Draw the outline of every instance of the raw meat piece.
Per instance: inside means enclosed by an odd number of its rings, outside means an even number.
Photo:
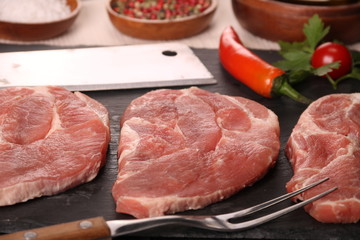
[[[121,131],[118,151],[119,161],[119,170],[118,177],[113,187],[112,193],[117,206],[116,211],[133,215],[137,218],[152,217],[192,209],[198,209],[210,204],[228,197],[243,188],[252,184],[263,176],[274,165],[279,153],[279,124],[277,116],[265,107],[253,101],[238,97],[233,97],[215,94],[193,87],[189,89],[177,90],[162,89],[150,92],[134,100],[125,111],[121,121]]]
[[[313,103],[303,112],[288,141],[286,148],[286,153],[292,165],[295,174],[287,184],[287,190],[291,192],[320,179],[328,176],[330,180],[317,187],[298,196],[295,200],[300,200],[307,199],[323,191],[331,188],[337,186],[338,190],[306,206],[305,210],[312,216],[320,222],[335,223],[354,223],[360,220],[360,93],[352,94],[335,94],[326,96],[319,99]]]
[[[104,106],[87,96],[79,92],[72,93],[62,88],[56,87],[37,87],[33,88],[11,88],[0,90],[0,206],[10,205],[45,195],[52,195],[93,179],[105,162],[106,153],[110,137],[108,112]]]

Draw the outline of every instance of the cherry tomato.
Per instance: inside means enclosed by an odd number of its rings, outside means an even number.
[[[316,68],[338,61],[340,61],[340,66],[338,69],[334,69],[328,73],[331,78],[337,79],[347,74],[351,71],[352,65],[352,59],[351,54],[347,48],[343,45],[336,43],[330,42],[326,42],[317,47],[314,52],[311,61],[311,65]]]

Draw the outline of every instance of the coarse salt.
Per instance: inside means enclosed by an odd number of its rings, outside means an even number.
[[[70,15],[71,11],[70,7],[66,4],[66,0],[0,0],[0,21],[4,21],[24,23],[31,23],[48,22],[60,20],[65,18]]]

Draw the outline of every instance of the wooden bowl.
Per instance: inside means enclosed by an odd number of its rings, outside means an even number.
[[[232,7],[235,15],[241,26],[253,34],[266,39],[274,41],[302,41],[306,38],[303,33],[303,25],[309,21],[307,20],[315,14],[319,15],[326,25],[331,27],[330,31],[325,40],[338,40],[348,44],[360,41],[360,2],[351,4],[332,6],[323,6],[305,5],[269,0],[232,0]]]
[[[72,25],[79,13],[81,4],[79,0],[67,0],[67,4],[70,6],[71,12],[69,16],[64,19],[54,21],[37,23],[25,23],[5,21],[0,21],[0,38],[9,40],[22,41],[33,41],[49,39],[59,35],[63,33]]]
[[[125,34],[137,38],[152,40],[171,40],[185,38],[199,33],[206,29],[212,19],[216,9],[217,9],[217,0],[212,0],[211,6],[206,9],[205,11],[200,14],[192,16],[171,20],[150,20],[134,18],[119,14],[112,9],[111,5],[114,0],[111,0],[107,5],[107,10],[109,18],[116,29]]]

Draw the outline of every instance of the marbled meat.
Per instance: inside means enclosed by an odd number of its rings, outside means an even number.
[[[298,196],[293,200],[302,200],[307,199],[323,191],[336,186],[339,188],[330,194],[306,206],[305,209],[309,214],[320,222],[333,223],[354,223],[360,220],[360,93],[355,93],[351,94],[335,94],[326,96],[319,99],[313,103],[304,111],[294,129],[288,141],[286,148],[286,153],[292,165],[295,174],[287,184],[287,190],[291,192],[320,179],[327,177],[331,178],[328,181],[315,188]]]
[[[271,111],[258,103],[241,97],[233,97],[213,93],[193,87],[188,89],[176,90],[163,89],[152,91],[132,101],[122,116],[120,139],[118,150],[119,159],[118,163],[119,169],[118,176],[112,190],[113,196],[117,206],[116,211],[132,215],[137,218],[152,217],[192,209],[198,209],[226,198],[263,177],[276,162],[279,152],[279,124],[277,116]]]
[[[36,87],[32,88],[7,88],[0,91],[0,206],[10,205],[45,195],[53,195],[93,179],[104,164],[106,159],[106,154],[110,137],[108,112],[105,107],[93,99],[79,92],[71,92],[59,87]]]

